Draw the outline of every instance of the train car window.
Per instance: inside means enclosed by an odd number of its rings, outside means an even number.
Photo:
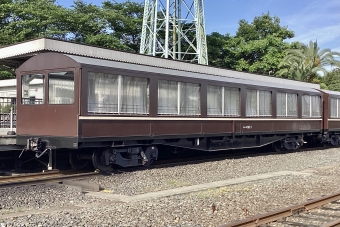
[[[119,106],[120,110],[119,111],[120,113],[129,114],[149,114],[149,83],[147,78],[131,77],[126,76],[122,76],[122,80],[121,93],[120,98],[121,102]]]
[[[179,114],[178,105],[178,82],[172,81],[159,81],[158,90],[158,112],[159,114],[170,115],[175,115]]]
[[[303,95],[302,98],[302,116],[305,117],[321,117],[321,97],[319,96]]]
[[[311,96],[311,101],[312,107],[311,116],[314,117],[321,117],[321,97],[319,96]]]
[[[296,117],[298,116],[297,109],[297,94],[283,93],[278,92],[277,95],[276,100],[277,117]]]
[[[88,76],[88,113],[104,113],[109,114],[118,113],[118,75],[114,75],[101,73],[94,73],[90,72]]]
[[[45,78],[43,74],[32,74],[28,75],[22,75],[21,81],[22,91],[21,103],[25,105],[36,105],[43,104],[44,102],[44,92]]]
[[[208,116],[240,116],[240,92],[238,88],[225,87],[215,86],[208,86],[207,91],[207,112]]]
[[[222,95],[223,91],[223,87],[217,86],[208,86],[207,89],[207,115],[210,116],[222,116],[223,114],[222,108],[223,110],[223,99]]]
[[[158,88],[158,114],[163,115],[186,115],[190,116],[196,115],[200,115],[200,84],[187,83],[171,81],[160,80]]]
[[[258,116],[266,117],[270,117],[272,116],[271,109],[271,102],[272,104],[271,97],[271,92],[269,91],[251,90],[247,90],[246,107],[246,116],[251,117],[260,117]]]
[[[240,92],[239,88],[236,88],[224,87],[224,114],[222,115],[227,116],[240,116]]]
[[[200,86],[199,84],[185,83],[180,83],[180,115],[200,115]]]
[[[131,77],[126,76],[101,73],[96,73],[90,72],[88,78],[88,112],[95,114],[149,114],[149,81],[147,78]]]
[[[335,118],[340,118],[339,113],[339,99],[335,98],[331,98],[331,102],[330,106],[331,104],[330,109],[331,109],[330,113],[330,117]]]
[[[73,71],[70,71],[66,72],[57,72],[49,73],[48,83],[49,87],[49,104],[73,104],[74,102],[74,73]]]

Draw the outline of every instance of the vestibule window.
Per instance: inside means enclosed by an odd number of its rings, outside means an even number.
[[[49,73],[49,104],[73,104],[74,102],[74,75],[73,71],[68,71],[70,72],[63,72]]]
[[[268,117],[272,116],[272,114],[271,107],[272,109],[271,93],[270,91],[252,90],[247,90],[246,107],[246,116],[251,117],[260,117],[258,116]]]
[[[276,100],[277,100],[276,104],[277,114],[278,117],[296,117],[298,116],[297,107],[297,94],[283,93],[279,92],[278,91]]]
[[[333,118],[340,118],[340,110],[339,112],[340,104],[340,99],[336,98],[331,98],[331,102],[330,107],[331,110],[330,113],[331,111],[330,116]]]
[[[21,103],[27,105],[32,105],[43,104],[44,102],[44,94],[45,78],[43,74],[31,74],[29,75],[23,75],[21,79],[22,93],[22,98]]]
[[[146,78],[133,77],[100,73],[96,73],[90,72],[88,78],[88,112],[92,113],[111,114],[149,114],[149,80]]]
[[[172,81],[160,80],[158,84],[158,114],[163,115],[200,115],[200,84],[187,83]]]
[[[302,97],[302,116],[305,117],[321,117],[321,98],[320,96],[304,95]]]
[[[238,88],[234,88],[217,86],[208,86],[207,89],[207,115],[210,116],[240,116],[240,93]]]

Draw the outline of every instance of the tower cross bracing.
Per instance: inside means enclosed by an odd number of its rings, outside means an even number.
[[[185,61],[194,62],[201,64],[208,64],[207,48],[205,27],[204,10],[203,0],[145,0],[142,34],[140,52],[139,53]]]

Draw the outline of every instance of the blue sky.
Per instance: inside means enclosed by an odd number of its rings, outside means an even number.
[[[321,49],[330,48],[331,50],[340,52],[340,0],[204,0],[206,24],[206,29],[208,34],[215,31],[224,34],[228,33],[234,35],[238,27],[238,20],[244,19],[251,23],[255,16],[259,16],[269,11],[272,16],[277,15],[281,20],[281,26],[287,26],[296,33],[294,38],[287,41],[299,41],[307,44],[311,40],[317,40]],[[71,0],[57,0],[57,4],[69,7],[73,4]],[[85,2],[100,5],[104,0],[84,0]],[[144,0],[133,0],[137,2],[144,2]],[[124,0],[115,0],[118,2],[124,2]],[[190,2],[191,0],[186,0]]]

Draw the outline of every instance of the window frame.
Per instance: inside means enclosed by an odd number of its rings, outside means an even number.
[[[340,103],[339,102],[340,98],[338,97],[330,97],[330,118],[335,118],[333,119],[340,118],[340,113],[339,109],[340,105],[339,105]],[[333,110],[332,100],[336,100],[336,116],[332,115],[332,108]]]
[[[20,79],[21,87],[21,91],[20,104],[23,105],[27,106],[28,105],[44,105],[46,102],[46,94],[45,96],[46,90],[46,76],[44,72],[29,72],[25,73],[22,73]],[[24,96],[24,92],[23,87],[24,83],[23,82],[23,78],[26,76],[33,76],[35,75],[42,76],[42,78],[41,78],[43,81],[41,88],[42,86],[42,97],[41,102],[37,103],[31,103],[31,99],[30,97],[28,98],[29,102],[30,103],[24,103],[23,100],[25,99]],[[30,89],[29,87],[28,93],[29,96]],[[35,102],[37,100],[35,96],[34,99]],[[29,86],[29,84],[27,85]]]
[[[276,117],[279,118],[298,118],[298,99],[299,95],[297,93],[293,93],[282,91],[277,91],[276,96]],[[295,95],[296,97],[296,107],[295,105],[296,114],[293,116],[288,114],[288,95]],[[285,95],[285,115],[279,115],[278,112],[278,94],[280,93]]]
[[[166,79],[159,79],[157,85],[157,116],[200,116],[202,115],[201,98],[201,94],[202,84],[200,83],[185,82]],[[159,97],[160,90],[160,86],[161,81],[174,82],[176,83],[177,89],[177,94],[176,99],[177,97],[177,108],[176,113],[160,113],[159,105],[160,95]],[[183,98],[188,98],[185,96],[186,97],[180,96],[183,94],[182,93],[181,89],[188,84],[194,85],[198,85],[198,95],[197,99],[198,109],[198,114],[191,114],[183,113],[182,108]]]
[[[125,116],[149,116],[150,114],[150,82],[151,82],[150,78],[146,76],[142,76],[132,75],[124,73],[119,72],[115,72],[104,70],[99,71],[97,70],[89,70],[85,73],[87,74],[85,81],[86,79],[87,88],[86,105],[85,114],[90,115],[113,115],[118,116],[116,115]],[[90,96],[89,88],[90,84],[89,83],[91,75],[93,73],[95,78],[96,76],[94,75],[99,74],[108,75],[112,75],[117,77],[117,111],[109,112],[102,112],[90,111],[89,108],[90,108],[89,101],[89,94]],[[147,84],[146,89],[146,107],[147,113],[136,113],[122,112],[122,107],[123,89],[122,91],[124,77],[143,79],[146,79]]]
[[[302,118],[318,118],[322,117],[322,110],[321,106],[322,102],[322,97],[320,95],[304,94],[301,97],[301,104],[302,112],[301,114]],[[318,97],[319,103],[319,114],[318,116],[314,116],[313,113],[312,97]],[[303,101],[305,96],[309,96],[309,115],[304,115],[304,101]]]
[[[207,116],[210,117],[240,117],[241,115],[241,89],[238,87],[227,86],[213,85],[208,84],[207,87]],[[209,114],[208,104],[209,100],[208,97],[209,91],[209,87],[217,87],[221,89],[221,114]],[[229,89],[234,89],[238,91],[238,96],[237,115],[233,114],[226,114],[226,101],[225,96],[226,88]]]
[[[75,103],[76,93],[76,76],[76,72],[74,70],[70,70],[64,69],[66,70],[55,71],[55,70],[47,72],[47,86],[48,90],[46,94],[48,96],[47,99],[47,103],[50,105],[73,105]],[[73,74],[73,102],[71,103],[51,103],[50,100],[50,78],[51,80],[50,74],[57,73],[64,73],[62,72],[67,72],[65,73],[72,72]],[[53,76],[52,78],[54,79]]]
[[[255,118],[258,117],[262,117],[269,118],[273,117],[273,109],[272,111],[273,105],[273,101],[272,97],[273,95],[272,90],[267,90],[252,88],[248,88],[244,91],[246,92],[245,111],[245,117]],[[270,94],[270,100],[269,107],[270,115],[259,114],[261,113],[260,105],[261,107],[260,98],[260,92],[269,92]],[[256,91],[256,115],[249,115],[247,114],[248,102],[248,91]]]

